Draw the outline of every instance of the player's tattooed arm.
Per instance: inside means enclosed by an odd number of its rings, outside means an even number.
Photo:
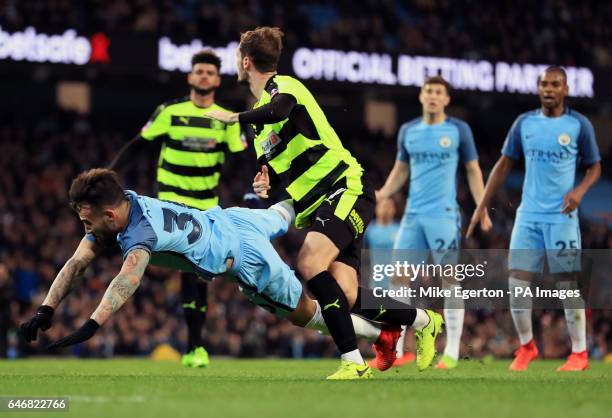
[[[83,238],[72,257],[67,261],[54,280],[43,304],[51,307],[55,309],[59,304],[78,284],[82,278],[86,269],[91,262],[100,252],[100,248],[93,242]]]
[[[150,254],[146,250],[140,249],[136,249],[128,253],[128,254],[118,275],[112,280],[107,289],[100,304],[91,316],[100,326],[115,312],[119,309],[136,290],[139,286],[142,277],[150,259]]]

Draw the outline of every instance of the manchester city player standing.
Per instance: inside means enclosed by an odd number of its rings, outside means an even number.
[[[457,118],[447,116],[445,110],[450,102],[450,85],[444,78],[437,76],[426,79],[418,98],[422,105],[423,115],[401,126],[398,136],[398,151],[395,163],[384,185],[376,194],[379,202],[399,191],[410,176],[408,201],[394,249],[436,251],[434,263],[440,262],[447,252],[459,249],[461,238],[461,225],[459,209],[456,199],[456,180],[457,168],[460,161],[464,164],[471,193],[476,204],[480,202],[484,188],[482,175],[471,129],[467,123]],[[464,315],[463,300],[446,298],[444,312],[447,334],[447,341],[443,357],[436,368],[453,368],[457,366]],[[482,221],[482,229],[489,229],[492,223],[485,212]]]
[[[579,264],[566,259],[582,247],[577,209],[583,197],[601,175],[600,158],[593,127],[586,117],[565,106],[565,98],[569,92],[566,73],[562,68],[553,66],[546,69],[537,81],[541,105],[539,109],[520,115],[511,127],[502,149],[502,154],[492,171],[486,185],[484,197],[473,215],[468,232],[468,237],[481,220],[492,197],[503,184],[515,161],[522,157],[525,161],[525,176],[521,204],[518,209],[510,243],[510,275],[509,282],[511,313],[521,344],[510,367],[511,371],[522,371],[527,369],[530,362],[538,356],[538,350],[533,340],[531,298],[526,296],[518,298],[515,290],[529,286],[532,279],[543,270],[544,250],[548,250],[547,257],[550,272],[556,277],[558,288],[569,288],[574,285],[575,271],[579,270]],[[588,368],[588,357],[586,349],[586,321],[584,308],[576,310],[564,301],[565,315],[573,350],[566,363],[558,368],[559,371],[580,371]],[[576,167],[579,162],[586,167],[586,174],[581,182],[575,187]]]

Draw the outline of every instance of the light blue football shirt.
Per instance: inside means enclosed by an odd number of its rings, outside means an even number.
[[[596,141],[593,127],[586,117],[568,107],[560,117],[546,117],[540,109],[522,114],[516,119],[507,136],[502,149],[502,155],[515,160],[525,158],[525,177],[523,185],[522,200],[517,212],[517,220],[532,222],[563,223],[577,222],[577,210],[568,215],[561,214],[561,208],[564,196],[574,187],[578,162],[588,166],[601,160]]]
[[[221,208],[215,207],[205,211],[187,207],[180,204],[139,195],[131,190],[124,193],[131,203],[128,224],[124,230],[117,234],[117,241],[124,256],[134,249],[141,248],[151,253],[151,264],[197,272],[200,276],[211,280],[227,270],[227,260],[239,257],[240,251],[240,237],[236,228]],[[88,233],[88,239],[95,240],[92,235]]]
[[[459,208],[456,200],[456,174],[459,161],[466,163],[478,158],[472,131],[467,123],[454,117],[448,117],[441,123],[430,125],[425,123],[421,117],[401,125],[398,135],[398,148],[397,159],[410,164],[410,171],[409,192],[406,213],[427,215],[431,217],[444,216],[448,215],[454,217],[458,215]]]

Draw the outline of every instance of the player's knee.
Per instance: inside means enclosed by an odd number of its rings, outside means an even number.
[[[310,279],[322,271],[326,270],[327,266],[323,265],[314,253],[306,251],[300,250],[297,263],[297,268],[301,276],[306,280]]]

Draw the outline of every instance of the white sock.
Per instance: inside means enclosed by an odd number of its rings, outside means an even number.
[[[376,341],[381,331],[381,325],[367,320],[357,315],[351,314],[351,319],[357,336],[366,339],[371,342]],[[305,326],[305,328],[321,331],[325,336],[330,334],[323,318],[320,305],[317,300],[314,300],[316,307],[315,313],[308,323]]]
[[[586,338],[586,317],[584,309],[564,309],[568,329],[572,345],[572,352],[577,353],[585,351],[587,349]]]
[[[322,316],[320,304],[315,300],[316,305],[316,309],[315,313],[309,322],[305,326],[305,328],[320,330],[323,334],[329,335],[329,331],[324,321]],[[359,364],[365,364],[365,361],[363,359],[359,350],[355,348],[355,350],[345,353],[341,353],[341,359],[347,361]],[[354,323],[355,323],[354,315],[350,315]],[[356,318],[363,319],[358,317]]]
[[[586,316],[584,308],[578,308],[578,306],[584,306],[583,302],[570,301],[568,298],[563,301],[565,307],[564,311],[568,330],[572,345],[572,352],[576,353],[585,351],[587,349],[586,334]],[[562,289],[577,289],[576,282],[568,281],[557,282],[557,288]]]
[[[396,346],[396,354],[397,358],[403,357],[404,353],[404,349],[405,337],[407,328],[404,324],[401,328],[402,328],[402,330]]]
[[[416,316],[414,321],[411,327],[416,330],[421,330],[426,326],[429,324],[430,319],[425,310],[417,308],[416,311]]]
[[[517,297],[515,294],[515,289],[529,287],[531,283],[528,281],[520,280],[511,276],[509,279],[510,301],[511,315],[520,340],[521,345],[526,344],[533,339],[532,322],[532,297],[521,294]]]
[[[371,342],[376,341],[380,335],[382,326],[380,324],[369,321],[357,315],[351,314],[351,318],[355,332],[358,337],[364,338]]]
[[[455,300],[451,300],[447,298],[445,302],[444,316],[446,329],[446,346],[443,354],[450,357],[455,360],[459,360],[461,338],[464,319],[465,310],[458,308],[458,305],[464,305],[464,301],[461,299]],[[456,308],[447,308],[447,305],[452,306]]]
[[[342,353],[341,355],[341,359],[345,361],[348,361],[359,364],[365,364],[365,362],[362,357],[360,352],[358,348],[354,350],[346,353]]]

